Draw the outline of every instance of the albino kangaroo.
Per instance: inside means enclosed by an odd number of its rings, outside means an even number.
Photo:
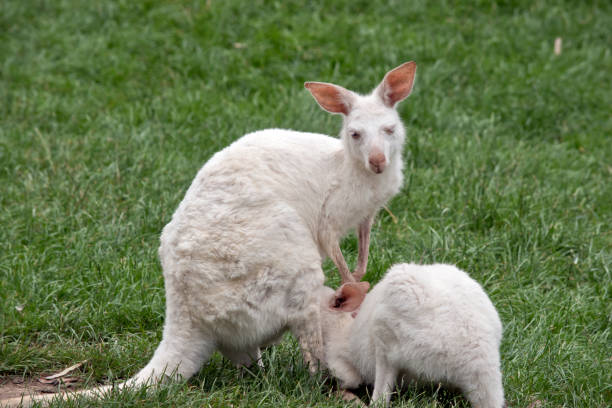
[[[277,129],[263,130],[246,135],[215,155],[201,168],[169,223],[163,229],[159,251],[165,281],[166,315],[162,340],[149,363],[125,384],[138,385],[149,381],[158,382],[168,375],[190,378],[216,349],[236,364],[248,364],[259,355],[259,346],[270,342],[288,329],[297,337],[305,359],[313,369],[322,357],[322,337],[317,292],[323,287],[324,277],[321,264],[325,256],[331,257],[345,281],[353,281],[365,274],[372,219],[381,206],[400,190],[402,182],[402,153],[405,131],[395,106],[411,93],[417,64],[408,62],[387,73],[380,85],[370,95],[362,96],[332,84],[309,82],[304,84],[324,109],[345,116],[339,140],[325,135]],[[339,241],[350,229],[359,227],[359,254],[355,276],[351,275],[339,247]],[[83,392],[90,396],[95,389]]]
[[[499,349],[502,333],[502,326],[495,308],[479,284],[462,271],[451,265],[436,264],[432,265],[399,264],[391,268],[383,279],[366,295],[369,284],[365,282],[343,284],[336,292],[326,286],[319,291],[326,359],[326,363],[333,375],[339,379],[343,388],[354,388],[363,382],[374,385],[372,404],[382,399],[388,406],[391,392],[396,384],[413,380],[428,381],[440,381],[460,389],[475,408],[502,408],[504,404]],[[345,392],[346,398],[355,399],[351,393]]]

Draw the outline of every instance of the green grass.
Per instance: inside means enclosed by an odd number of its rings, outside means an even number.
[[[156,254],[159,236],[199,167],[214,153],[246,132],[271,126],[336,134],[340,119],[322,112],[302,85],[305,80],[331,81],[361,92],[369,92],[387,70],[411,59],[419,64],[415,90],[400,109],[407,128],[405,187],[388,205],[398,222],[383,210],[374,225],[368,279],[375,283],[392,263],[407,261],[456,263],[483,284],[498,309],[505,328],[502,355],[505,392],[511,407],[525,407],[538,399],[547,407],[605,407],[612,404],[612,140],[612,57],[611,52],[612,2],[504,1],[390,1],[385,4],[369,1],[142,1],[10,0],[0,3],[0,375],[36,376],[88,359],[80,375],[91,384],[128,378],[147,362],[160,339],[164,313],[163,281]],[[308,376],[291,337],[265,353],[266,369],[241,373],[218,356],[187,384],[174,384],[153,393],[116,393],[99,406],[342,406],[328,381]],[[409,390],[394,401],[398,407],[468,406],[466,401],[432,387]],[[350,236],[342,244],[349,263],[356,262],[356,237]],[[332,286],[339,281],[331,262],[324,263]],[[553,55],[554,37],[563,37],[563,54]]]

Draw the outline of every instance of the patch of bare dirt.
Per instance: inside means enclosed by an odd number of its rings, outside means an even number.
[[[0,379],[0,401],[25,395],[38,394],[50,394],[68,390],[76,390],[82,382],[79,378],[69,377],[48,382],[43,382],[38,378],[24,378],[20,376],[7,376]]]

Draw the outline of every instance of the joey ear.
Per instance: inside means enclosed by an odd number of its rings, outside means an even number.
[[[330,308],[345,312],[351,312],[359,308],[365,297],[370,286],[369,282],[350,282],[342,285],[334,294],[330,303]]]
[[[321,107],[325,110],[332,113],[340,113],[346,115],[350,112],[352,103],[354,97],[352,92],[342,87],[333,84],[318,82],[305,82],[304,86],[308,89]]]
[[[390,71],[386,74],[383,80],[376,90],[377,93],[385,105],[392,108],[399,102],[409,96],[412,90],[417,67],[415,62],[411,61],[405,63]]]

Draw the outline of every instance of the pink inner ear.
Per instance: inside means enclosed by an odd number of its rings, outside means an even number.
[[[333,113],[341,113],[348,116],[349,110],[349,105],[347,100],[348,96],[348,91],[335,85],[331,84],[316,82],[306,82],[305,86],[317,101],[322,108]]]
[[[390,107],[396,106],[395,104],[409,96],[412,90],[416,69],[416,63],[412,62],[407,62],[387,73],[383,81],[381,89],[381,96],[385,104]]]
[[[342,285],[335,293],[332,308],[346,312],[351,312],[359,308],[365,297],[370,284],[366,282],[350,282]]]

